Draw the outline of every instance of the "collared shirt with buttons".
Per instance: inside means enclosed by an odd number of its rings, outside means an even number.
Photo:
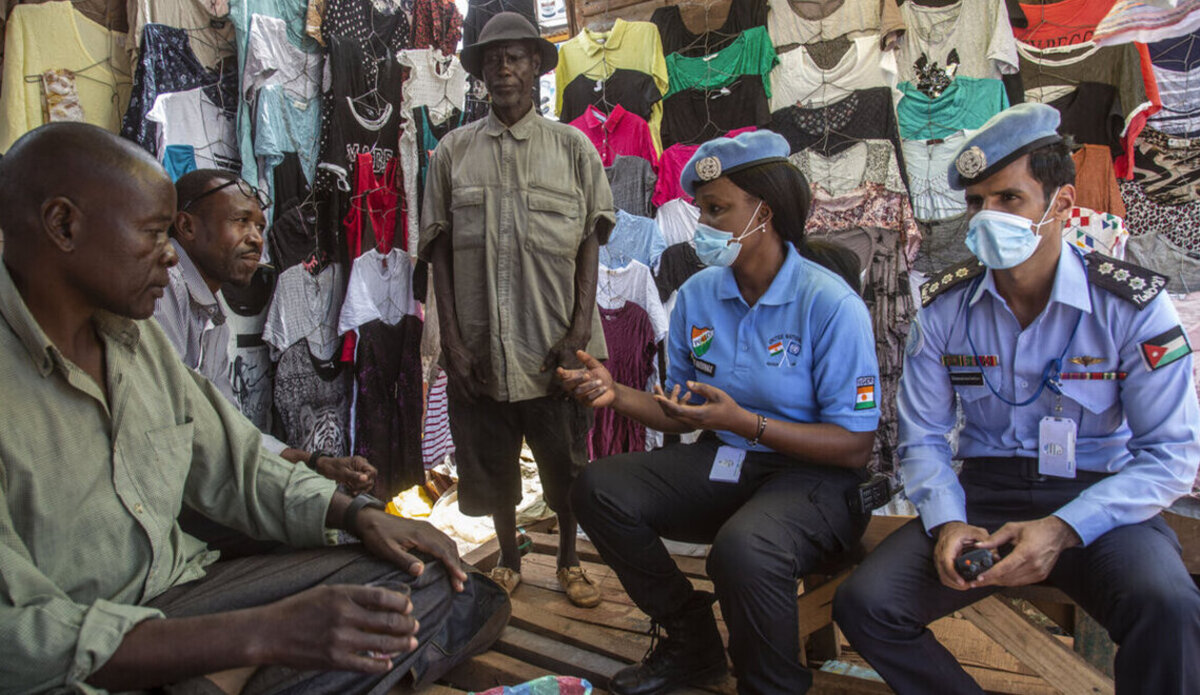
[[[1038,457],[1039,423],[1046,416],[1070,417],[1077,425],[1076,466],[1079,471],[1112,473],[1056,512],[1087,544],[1113,528],[1149,519],[1191,489],[1200,459],[1200,412],[1193,384],[1190,354],[1152,370],[1141,353],[1143,345],[1181,325],[1170,299],[1163,293],[1142,309],[1112,293],[1090,285],[1083,259],[1064,241],[1049,302],[1041,314],[1023,329],[997,290],[991,270],[941,295],[920,311],[908,347],[898,400],[901,466],[909,499],[916,505],[927,530],[950,521],[966,521],[965,495],[950,465],[952,452],[944,436],[956,426],[956,393],[965,415],[956,457]],[[1092,372],[1093,378],[1062,377],[1060,397],[1047,387],[1029,406],[1012,406],[992,394],[991,387],[1011,402],[1022,402],[1036,394],[1049,361],[1064,354],[1061,372]],[[984,366],[958,366],[975,354]],[[965,328],[970,308],[970,342]]]
[[[449,132],[432,155],[427,179],[419,251],[427,259],[431,243],[443,233],[451,236],[455,307],[463,343],[474,359],[487,362],[493,375],[484,394],[498,401],[520,401],[551,395],[555,387],[553,371],[540,369],[551,347],[567,334],[574,311],[576,259],[583,240],[595,233],[603,245],[614,222],[611,192],[598,153],[585,136],[574,128],[542,118],[533,107],[519,122],[507,127],[491,112],[488,117]],[[599,313],[593,309],[591,334],[586,351],[603,360],[607,355]]]
[[[224,397],[236,406],[241,407],[233,390],[230,357],[231,331],[217,293],[213,293],[205,282],[194,262],[178,242],[172,239],[179,260],[178,264],[168,270],[169,284],[162,297],[156,303],[153,317],[161,327],[185,365],[196,370],[213,384]],[[283,451],[288,445],[264,432],[263,444],[271,452],[278,453]]]
[[[156,302],[154,316],[186,365],[198,371],[212,382],[227,399],[236,404],[231,382],[229,353],[230,331],[225,315],[216,296],[205,282],[194,262],[179,242],[171,239],[179,260],[178,264],[168,270],[170,282],[162,298]]]
[[[324,545],[324,518],[336,485],[262,450],[260,433],[206,380],[184,366],[158,324],[101,314],[94,323],[104,347],[108,397],[91,377],[64,357],[45,335],[17,291],[6,267],[0,262],[0,412],[0,588],[0,682],[4,691],[37,692],[61,688],[98,693],[84,681],[114,654],[126,634],[141,620],[163,617],[161,612],[140,605],[174,586],[199,578],[218,555],[180,530],[176,520],[183,504],[248,535],[279,540],[298,547]]]
[[[797,423],[832,423],[854,432],[872,432],[878,427],[878,369],[869,313],[861,298],[834,272],[799,255],[789,243],[784,263],[761,298],[752,306],[746,305],[731,268],[708,268],[690,277],[680,289],[670,321],[668,390],[678,383],[684,391],[689,380],[719,387],[743,408],[768,418]],[[728,445],[756,451],[772,451],[764,445],[750,447],[744,438],[723,430],[717,434]]]

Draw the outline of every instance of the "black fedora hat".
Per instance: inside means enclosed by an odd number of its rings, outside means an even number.
[[[555,69],[558,61],[557,49],[554,44],[542,38],[535,27],[523,16],[514,12],[500,12],[493,16],[482,29],[476,42],[463,48],[460,55],[460,60],[465,70],[477,79],[482,79],[482,63],[484,50],[490,44],[507,41],[534,41],[541,55],[540,75]]]

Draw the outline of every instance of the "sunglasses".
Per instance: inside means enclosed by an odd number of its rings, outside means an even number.
[[[239,178],[235,178],[196,196],[179,207],[180,212],[185,211],[199,201],[222,190],[231,186],[236,186],[241,193],[247,197],[254,199],[263,211],[272,205],[272,199],[264,192]]]

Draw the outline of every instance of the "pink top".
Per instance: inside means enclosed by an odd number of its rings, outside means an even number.
[[[682,198],[691,204],[694,200],[682,190],[680,183],[681,175],[684,167],[699,147],[699,144],[674,144],[663,151],[659,162],[657,183],[652,199],[652,205],[656,208],[674,199]],[[733,138],[740,133],[755,131],[756,127],[751,126],[730,131],[723,136]]]
[[[584,132],[600,153],[604,167],[611,166],[618,155],[643,157],[657,168],[658,158],[649,127],[646,121],[634,114],[628,112],[618,105],[607,116],[594,105],[590,105],[584,113],[569,124]]]

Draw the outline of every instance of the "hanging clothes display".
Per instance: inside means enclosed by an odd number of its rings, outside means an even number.
[[[275,435],[290,447],[306,451],[323,451],[335,456],[346,456],[350,454],[348,433],[350,402],[349,396],[350,380],[349,369],[336,359],[322,359],[311,353],[307,339],[302,339],[285,349],[277,362],[274,389],[275,419]]]
[[[633,302],[626,302],[619,309],[599,308],[609,355],[605,365],[616,383],[640,390],[645,388],[652,375],[657,348],[652,325],[647,311]],[[596,411],[594,424],[588,440],[589,455],[592,460],[612,455],[646,450],[646,426],[609,408]]]
[[[755,75],[741,75],[728,84],[712,90],[690,89],[672,94],[663,101],[662,143],[668,148],[677,143],[697,144],[721,136],[728,131],[749,127],[763,127],[770,122],[769,102],[764,88],[763,79]]]
[[[898,157],[901,150],[897,121],[890,90],[884,87],[852,92],[841,100],[816,108],[787,107],[773,113],[771,123],[768,128],[784,136],[793,152],[813,148],[828,156],[834,154],[864,139],[889,139]]]
[[[70,89],[77,100],[83,120],[115,133],[120,130],[123,114],[130,101],[131,87],[129,57],[122,48],[118,35],[76,11],[70,2],[47,2],[42,4],[19,4],[12,9],[5,28],[5,48],[0,89],[0,153],[5,152],[20,135],[48,121],[43,111],[44,81],[25,79],[55,70],[68,70]]]
[[[1075,203],[1079,206],[1109,213],[1121,218],[1125,217],[1126,211],[1114,171],[1113,159],[1109,148],[1098,145],[1084,144],[1071,155],[1076,167],[1075,187],[1076,191]]]
[[[896,107],[898,124],[901,138],[908,140],[927,140],[942,139],[968,129],[977,129],[993,116],[1009,106],[1007,95],[1002,82],[995,79],[978,79],[966,77],[957,77],[936,97],[931,97],[909,82],[900,83],[899,90],[903,95]]]
[[[933,96],[960,77],[1000,79],[1003,75],[1018,72],[1017,48],[1004,0],[960,0],[949,5],[937,7],[907,1],[899,7],[906,29],[900,41],[897,56],[899,79]]]
[[[744,0],[729,3],[728,12],[723,23],[709,31],[694,33],[688,29],[678,5],[667,5],[656,9],[649,20],[658,28],[664,54],[678,53],[687,57],[704,56],[719,51],[737,40],[738,36],[749,29],[765,25],[768,14],[767,0]],[[712,8],[705,4],[705,19],[709,20],[708,13]],[[706,26],[713,26],[714,22],[706,21]]]
[[[621,268],[626,266],[632,261],[637,261],[647,266],[653,270],[657,270],[659,259],[667,246],[664,236],[654,219],[633,215],[623,210],[617,210],[616,222],[606,243],[600,247],[599,257],[601,265],[611,268]]]
[[[421,455],[421,425],[422,377],[420,350],[422,327],[419,308],[412,296],[411,265],[406,254],[398,248],[384,254],[372,248],[354,260],[338,326],[339,333],[357,331],[353,417],[353,452],[368,459],[378,471],[373,495],[386,500],[406,489],[424,482],[424,468]]]
[[[214,83],[219,80],[218,74],[202,65],[192,50],[187,33],[183,29],[153,23],[144,25],[140,53],[133,79],[130,101],[122,122],[121,135],[136,142],[153,154],[158,155],[156,125],[145,117],[161,93],[184,91]]]
[[[204,68],[215,68],[224,60],[235,55],[236,49],[234,42],[235,33],[234,26],[227,18],[232,11],[232,3],[227,0],[206,0],[191,2],[163,2],[152,0],[128,0],[126,4],[128,24],[128,32],[125,43],[126,50],[134,61],[145,49],[143,45],[145,25],[152,23],[184,29],[188,35],[193,53]]]
[[[633,215],[648,217],[653,215],[652,199],[657,182],[654,166],[643,157],[618,155],[610,166],[606,167],[606,173],[613,196],[615,208]]]
[[[236,141],[234,118],[224,104],[211,98],[211,92],[202,86],[190,90],[160,94],[147,114],[145,119],[157,125],[157,151],[161,153],[169,146],[187,146],[192,148],[192,156],[198,168],[211,168],[237,171],[240,165],[239,153],[233,146]]]
[[[667,67],[657,27],[649,22],[630,22],[617,18],[609,32],[595,32],[585,29],[559,47],[559,60],[555,72],[555,113],[562,113],[566,86],[580,75],[596,80],[607,80],[617,68],[633,70],[651,75],[660,93],[665,94],[669,87]],[[662,113],[660,105],[654,104],[648,124],[657,149],[661,150],[660,134]]]
[[[1162,40],[1147,46],[1162,106],[1161,110],[1149,117],[1147,124],[1163,133],[1186,137],[1200,137],[1200,30],[1186,35]]]
[[[653,165],[657,165],[658,157],[648,123],[626,111],[619,104],[607,115],[594,106],[589,106],[584,114],[569,124],[582,131],[595,146],[600,155],[604,166],[611,166],[618,155],[635,156],[642,157]]]
[[[771,73],[772,91],[770,106],[772,111],[793,105],[808,107],[820,106],[843,98],[853,91],[881,87],[894,87],[897,81],[896,51],[883,51],[877,38],[872,35],[844,41],[845,50],[828,69],[817,63],[808,46],[801,45],[790,51],[778,54],[779,63]]]
[[[441,113],[440,118],[435,118],[426,104],[413,109],[400,137],[400,157],[405,196],[407,234],[405,243],[408,250],[415,253],[419,222],[424,196],[424,182],[429,158],[440,140],[450,131],[466,123],[466,113],[457,109]]]
[[[769,0],[768,31],[776,47],[794,44],[809,44],[846,35],[872,35],[884,45],[890,44],[904,29],[904,22],[896,0]]]
[[[654,105],[662,100],[662,94],[651,75],[635,70],[619,68],[614,70],[607,79],[599,79],[582,74],[574,78],[563,90],[562,104],[557,116],[560,121],[569,123],[582,116],[589,106],[595,106],[601,113],[609,114],[617,104],[628,112],[650,122]]]

